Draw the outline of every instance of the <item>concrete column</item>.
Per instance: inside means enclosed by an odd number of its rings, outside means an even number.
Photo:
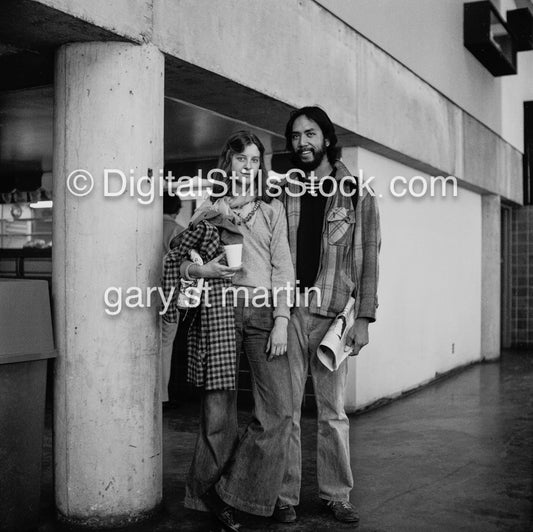
[[[501,269],[501,246],[500,197],[496,195],[483,195],[482,200],[482,298],[481,321],[481,356],[485,359],[497,359],[500,355],[500,333],[501,283],[500,275]]]
[[[157,194],[153,202],[143,206],[130,191],[149,170],[156,176],[163,165],[164,58],[154,46],[107,42],[69,44],[60,48],[57,55],[55,76],[53,281],[56,342],[59,350],[55,379],[55,479],[57,508],[66,520],[95,527],[121,525],[142,518],[160,502],[162,495],[161,408],[159,400],[159,323],[156,297],[152,297],[152,307],[146,307],[146,288],[160,285],[162,225],[162,200]],[[121,197],[104,197],[104,171],[118,168],[128,177],[133,169],[133,177]],[[74,178],[78,168],[90,173],[95,184],[91,192],[83,196],[74,194],[70,189],[80,192],[90,180],[87,176]],[[129,304],[138,308],[126,308],[124,298],[129,287],[138,287],[144,295],[131,290]],[[111,192],[118,191],[122,185],[121,178],[109,179]],[[122,298],[116,290],[105,304],[104,296],[109,286],[122,289]],[[119,310],[110,306],[116,301],[122,301],[122,311],[113,316],[104,312]]]

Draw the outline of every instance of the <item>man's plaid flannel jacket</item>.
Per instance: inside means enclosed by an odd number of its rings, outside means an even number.
[[[355,211],[352,198],[341,192],[342,187],[337,187],[337,193],[327,199],[326,203],[322,236],[320,263],[315,285],[320,291],[320,306],[314,293],[309,306],[312,312],[324,316],[333,317],[343,310],[350,296],[354,295],[356,300],[355,309],[355,317],[364,317],[374,322],[377,308],[378,256],[381,242],[379,212],[374,194],[365,187],[359,187],[354,192],[358,194]],[[300,214],[300,198],[301,186],[290,182],[286,184],[292,195],[285,191],[283,198],[287,214],[289,242],[293,264],[297,265],[297,236]],[[341,162],[337,160],[335,178],[338,184],[345,178],[352,175]],[[348,180],[345,189],[349,192]]]

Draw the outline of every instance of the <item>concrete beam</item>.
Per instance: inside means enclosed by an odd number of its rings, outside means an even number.
[[[151,41],[153,24],[152,17],[153,0],[108,0],[93,0],[89,2],[81,0],[37,0],[37,2],[69,15],[73,18],[103,29],[132,42],[142,43]]]
[[[466,188],[499,194],[516,203],[521,203],[521,154],[493,132],[474,119],[392,57],[312,1],[266,2],[242,0],[224,0],[224,9],[213,10],[209,0],[154,0],[154,41],[167,57],[167,93],[183,99],[278,133],[283,131],[288,111],[295,107],[318,103],[326,109],[338,127],[342,144],[349,147],[357,144],[432,175],[455,175]],[[236,25],[244,31],[221,31]],[[491,165],[495,171],[486,172],[486,167]]]
[[[522,203],[523,199],[522,164],[522,155],[509,144],[504,141],[485,126],[469,115],[463,112],[463,128],[464,146],[463,150],[464,170],[462,178],[466,181],[482,190],[497,194],[517,203]]]
[[[166,56],[166,94],[277,133],[282,133],[290,108],[317,103],[324,107],[337,125],[343,145],[359,145],[427,173],[435,175],[455,175],[465,187],[486,193],[497,194],[515,203],[522,203],[521,153],[492,131],[473,118],[388,54],[312,0],[225,0],[215,3],[210,0],[127,0],[85,2],[81,0],[21,0],[21,6],[37,5],[57,13],[49,20],[53,31],[36,33],[50,35],[47,39],[55,42],[79,32],[78,41],[88,38],[88,25],[93,25],[92,31],[135,42],[152,41]],[[66,25],[63,38],[58,27],[65,16],[83,28]],[[33,32],[32,25],[25,24],[25,34]],[[15,5],[14,0],[7,0],[7,5]]]
[[[33,0],[3,0],[1,5],[2,13],[0,19],[0,39],[2,43],[14,46],[20,51],[28,51],[53,50],[65,43],[76,42],[134,40],[130,37],[126,38],[118,34],[114,26],[107,28],[94,23],[94,18],[90,15],[83,17],[71,14],[69,9],[54,0],[40,2]],[[85,5],[91,9],[101,2],[90,3],[74,2],[63,2],[72,6],[78,6],[78,11]]]

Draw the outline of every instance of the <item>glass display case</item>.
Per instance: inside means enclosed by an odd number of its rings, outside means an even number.
[[[31,203],[7,203],[5,204],[0,204],[0,249],[44,248],[51,247],[52,243],[52,212],[51,208],[47,208],[33,207]]]
[[[51,279],[52,260],[52,210],[50,205],[42,209],[43,201],[39,204],[36,208],[33,203],[8,203],[0,204],[0,277],[21,278],[30,278]]]

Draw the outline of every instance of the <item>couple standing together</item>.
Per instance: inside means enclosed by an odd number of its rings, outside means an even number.
[[[333,190],[332,178],[339,182],[351,173],[337,158],[335,126],[320,107],[305,107],[292,113],[285,130],[286,144],[294,167],[300,169],[299,183],[290,180],[279,199],[268,196],[263,144],[250,132],[238,132],[227,141],[218,164],[237,186],[228,187],[228,194],[199,208],[188,228],[175,239],[165,262],[165,277],[174,269],[174,277],[189,280],[203,278],[210,286],[210,308],[201,304],[188,335],[188,381],[203,387],[199,434],[186,485],[185,507],[212,512],[226,530],[238,530],[240,525],[235,521],[234,509],[291,523],[297,519],[294,507],[299,504],[301,469],[300,414],[306,379],[311,369],[318,414],[317,469],[319,495],[336,520],[355,523],[360,519],[348,498],[353,485],[349,451],[349,422],[343,406],[347,375],[347,359],[334,371],[329,370],[317,359],[317,348],[336,315],[343,310],[351,295],[356,298],[355,323],[348,336],[355,355],[368,341],[368,324],[374,321],[377,307],[378,256],[380,243],[379,216],[374,195],[340,187]],[[239,355],[245,354],[250,366],[254,404],[253,415],[243,435],[239,438],[236,402]],[[296,285],[300,291],[314,287],[316,291],[310,299],[302,298],[294,306],[287,296],[274,298],[271,306],[254,306],[242,294],[257,288],[273,291]],[[242,267],[224,265],[223,245],[227,236],[243,238]],[[230,308],[220,305],[220,292],[229,286],[242,287]],[[190,261],[188,253],[193,248],[201,254],[203,266]],[[313,172],[318,180],[330,175],[319,191],[308,177]],[[175,321],[176,311],[170,310],[165,319]]]

